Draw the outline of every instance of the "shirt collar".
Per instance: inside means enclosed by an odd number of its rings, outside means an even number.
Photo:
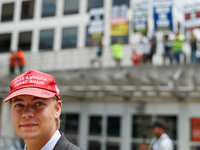
[[[53,149],[61,136],[60,132],[57,130],[56,131],[49,141],[39,150],[53,150]],[[26,148],[26,144],[24,147],[24,150],[28,150]]]

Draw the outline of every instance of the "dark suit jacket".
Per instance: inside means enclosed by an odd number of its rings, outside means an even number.
[[[61,132],[61,137],[60,138],[56,144],[53,150],[82,150],[82,149],[71,143],[66,139],[64,134]]]

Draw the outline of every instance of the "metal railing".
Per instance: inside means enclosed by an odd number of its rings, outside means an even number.
[[[58,70],[81,69],[92,68],[90,67],[98,68],[98,61],[96,58],[96,53],[97,49],[98,48],[95,47],[91,48],[75,49],[61,50],[57,52],[55,51],[45,51],[36,53],[26,52],[26,56],[27,62],[25,69],[25,71],[33,69],[37,70],[46,71]],[[104,47],[103,55],[101,61],[103,65],[103,67],[114,67],[115,65],[115,61],[113,60],[111,48],[110,47],[106,47],[105,49]],[[121,66],[130,66],[132,65],[130,57],[131,57],[132,50],[131,45],[124,45],[123,48],[123,57]],[[7,75],[9,72],[9,60],[8,56],[6,56],[0,59],[0,75]],[[95,60],[94,59],[96,60],[93,66],[91,66],[91,60]],[[18,67],[16,70],[17,74],[18,72]]]
[[[96,55],[97,48],[96,47],[90,48],[85,47],[87,48],[81,48],[71,49],[56,51],[44,51],[36,53],[28,52],[26,52],[26,56],[27,62],[25,69],[25,71],[32,70],[32,69],[36,70],[47,71],[70,70],[85,69],[93,67],[93,68],[97,68],[99,67],[98,62]],[[137,49],[137,45],[132,45],[128,44],[130,45],[123,45],[123,57],[121,63],[121,67],[125,67],[132,66],[131,55],[133,50]],[[112,51],[110,46],[108,47],[104,47],[103,54],[101,61],[103,66],[103,68],[114,67],[116,66],[115,62],[112,56]],[[4,57],[0,57],[0,76],[4,75],[2,76],[8,75],[9,71],[9,56],[4,54]],[[154,58],[154,64],[158,64],[158,65],[162,64],[162,58],[161,54],[156,54]],[[94,64],[92,66],[91,64],[91,60],[96,60]],[[16,71],[17,75],[19,73],[18,69],[17,67]]]

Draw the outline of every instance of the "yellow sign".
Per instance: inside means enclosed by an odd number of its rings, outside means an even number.
[[[111,36],[124,36],[128,35],[129,32],[129,28],[128,24],[113,24],[115,25],[111,25]]]

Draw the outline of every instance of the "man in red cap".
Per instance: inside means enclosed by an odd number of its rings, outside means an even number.
[[[74,145],[67,140],[62,132],[59,132],[60,122],[61,106],[62,104],[60,100],[60,93],[57,84],[52,76],[48,74],[39,71],[31,70],[20,75],[13,79],[10,85],[10,89],[9,96],[3,101],[5,102],[10,101],[11,113],[11,117],[15,131],[19,137],[23,139],[25,143],[25,150],[81,150],[80,148]]]

